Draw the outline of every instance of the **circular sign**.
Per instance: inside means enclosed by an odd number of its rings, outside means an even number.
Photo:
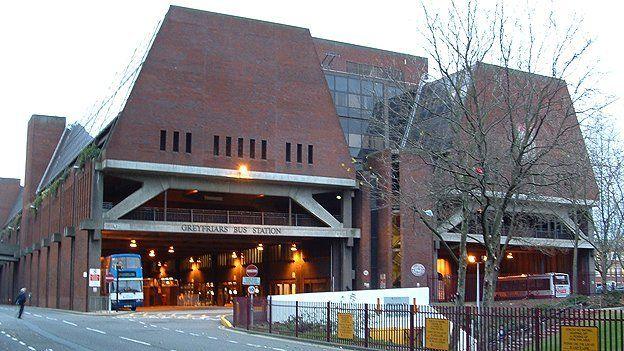
[[[248,289],[248,293],[250,294],[254,294],[256,292],[256,288],[253,286],[249,286]]]
[[[111,273],[107,273],[105,277],[105,282],[108,283],[112,283],[114,281],[114,277]]]
[[[368,276],[369,275],[369,271],[368,270],[364,270],[363,273],[364,276]]]
[[[424,265],[420,264],[421,263],[417,263],[411,266],[411,272],[414,276],[419,277],[424,275],[425,273],[425,269]]]
[[[246,275],[249,277],[256,277],[258,273],[258,267],[252,264],[251,264],[246,267]]]

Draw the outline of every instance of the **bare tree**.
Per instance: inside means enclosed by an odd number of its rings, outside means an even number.
[[[412,179],[419,185],[406,186],[406,172],[401,172],[400,189],[377,192],[392,202],[411,210],[415,215],[448,250],[459,267],[459,299],[462,303],[466,266],[466,240],[474,233],[473,239],[482,242],[487,258],[484,271],[484,307],[492,304],[501,262],[511,240],[526,233],[525,214],[534,206],[559,193],[554,190],[565,182],[576,181],[570,175],[580,159],[587,156],[576,115],[589,114],[600,107],[590,103],[595,91],[586,87],[593,74],[583,60],[592,40],[582,39],[578,22],[562,29],[551,16],[538,21],[532,12],[510,15],[502,4],[491,10],[479,8],[475,1],[460,5],[451,1],[450,7],[435,11],[430,4],[423,4],[424,31],[423,35],[436,79],[424,81],[417,87],[405,87],[404,94],[387,102],[391,111],[390,116],[377,121],[377,129],[393,152],[382,152],[369,156],[362,168],[373,174],[377,184],[399,182],[393,172],[377,171],[392,168],[395,163],[408,160],[416,167],[429,167],[433,176],[426,179]],[[461,233],[459,248],[452,247],[444,241],[444,233],[452,228]]]

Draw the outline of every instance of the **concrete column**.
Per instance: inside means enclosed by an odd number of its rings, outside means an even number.
[[[352,213],[353,191],[348,190],[342,192],[342,222],[344,228],[352,228]]]
[[[353,290],[353,283],[354,273],[352,264],[352,260],[353,244],[349,242],[349,239],[344,239],[340,241],[340,281],[340,290],[344,291]]]
[[[100,268],[101,264],[100,260],[101,254],[101,232],[103,196],[103,173],[94,168],[93,173],[91,207],[91,219],[98,223],[97,229],[88,231],[88,268]],[[101,308],[98,303],[100,295],[100,288],[91,288],[87,286],[87,311],[93,311]],[[88,278],[86,283],[88,286]]]

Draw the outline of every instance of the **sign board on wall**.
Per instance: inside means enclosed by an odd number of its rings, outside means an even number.
[[[425,346],[427,349],[440,350],[449,350],[450,332],[450,324],[449,320],[444,319],[432,318],[425,318]]]
[[[353,314],[347,313],[337,313],[338,320],[338,324],[337,333],[338,338],[345,339],[354,339],[354,329]]]
[[[599,334],[598,327],[586,326],[587,327],[573,326],[561,326],[561,351],[599,351],[599,341],[598,336]]]
[[[417,263],[411,266],[411,273],[416,277],[420,277],[424,275],[425,273],[425,267],[423,264]]]
[[[101,270],[98,268],[90,268],[89,271],[89,287],[100,287],[101,283]]]

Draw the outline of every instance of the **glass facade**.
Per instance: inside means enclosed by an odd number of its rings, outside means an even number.
[[[372,77],[340,72],[326,71],[325,75],[328,86],[331,92],[338,116],[352,157],[359,158],[374,150],[383,149],[386,145],[383,134],[375,125],[372,116],[377,121],[386,120],[388,112],[383,102],[402,93],[402,89],[393,84],[390,80],[378,79]]]

